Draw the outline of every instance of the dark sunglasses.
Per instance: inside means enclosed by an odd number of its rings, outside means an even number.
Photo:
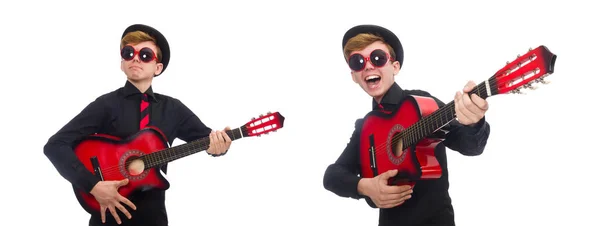
[[[370,61],[373,66],[378,67],[382,67],[387,63],[389,58],[390,58],[390,55],[384,51],[380,49],[376,49],[370,53],[369,57],[366,57],[362,55],[357,53],[350,56],[348,60],[348,64],[350,68],[351,69],[358,72],[363,70],[365,67],[367,62]]]
[[[157,59],[156,55],[153,50],[147,47],[142,48],[138,52],[133,46],[127,45],[122,48],[120,53],[122,58],[127,61],[132,60],[137,54],[139,57],[140,61],[147,63],[152,61],[153,60]]]

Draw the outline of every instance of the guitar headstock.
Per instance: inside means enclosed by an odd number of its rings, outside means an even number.
[[[550,82],[543,79],[554,72],[554,66],[557,56],[551,52],[544,46],[542,45],[534,49],[530,49],[525,55],[518,55],[514,61],[510,62],[494,74],[489,80],[489,84],[492,90],[492,94],[521,93],[521,89],[531,89],[533,90],[537,88],[533,83],[539,83],[546,84]]]
[[[273,113],[269,112],[263,116],[262,114],[257,118],[252,118],[252,120],[248,122],[244,125],[245,129],[243,131],[243,136],[260,136],[264,134],[267,134],[271,132],[275,132],[279,129],[283,127],[285,118],[278,112]]]

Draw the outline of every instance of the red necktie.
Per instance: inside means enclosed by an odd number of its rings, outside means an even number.
[[[149,107],[148,109],[149,104],[147,96],[147,94],[143,94],[140,106],[141,117],[140,124],[140,130],[147,126],[147,125],[149,122]]]

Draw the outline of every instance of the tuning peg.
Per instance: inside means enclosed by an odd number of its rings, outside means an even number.
[[[532,51],[533,49],[531,47],[527,50],[529,51]]]
[[[541,80],[540,78],[540,83],[545,84],[549,84],[550,82],[551,81],[547,81],[542,78]]]
[[[506,62],[507,66],[510,62],[508,61]]]
[[[270,111],[268,111],[267,114],[272,114],[272,112]]]
[[[515,89],[511,91],[510,92],[510,93],[519,94],[523,94],[525,93],[521,92],[520,88],[516,88],[518,89]]]
[[[519,54],[518,53],[517,58],[520,58],[522,56]]]
[[[549,81],[544,80],[543,76],[542,78],[539,78],[534,81],[537,83],[548,84],[551,82]]]
[[[530,83],[529,83],[525,85],[525,88],[527,88],[531,90],[535,90],[538,88]]]
[[[256,117],[252,117],[251,120],[256,120]]]
[[[261,114],[258,116],[262,117],[265,115]]]

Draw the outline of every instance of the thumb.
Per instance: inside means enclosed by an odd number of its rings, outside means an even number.
[[[383,176],[383,179],[389,179],[391,177],[395,176],[397,174],[398,170],[396,169],[392,170],[390,170],[385,172],[382,176]]]
[[[119,187],[124,186],[128,184],[128,179],[124,179],[122,180],[117,183],[117,187]]]
[[[226,126],[224,130],[224,131],[229,130],[230,130],[230,127],[228,126]]]

